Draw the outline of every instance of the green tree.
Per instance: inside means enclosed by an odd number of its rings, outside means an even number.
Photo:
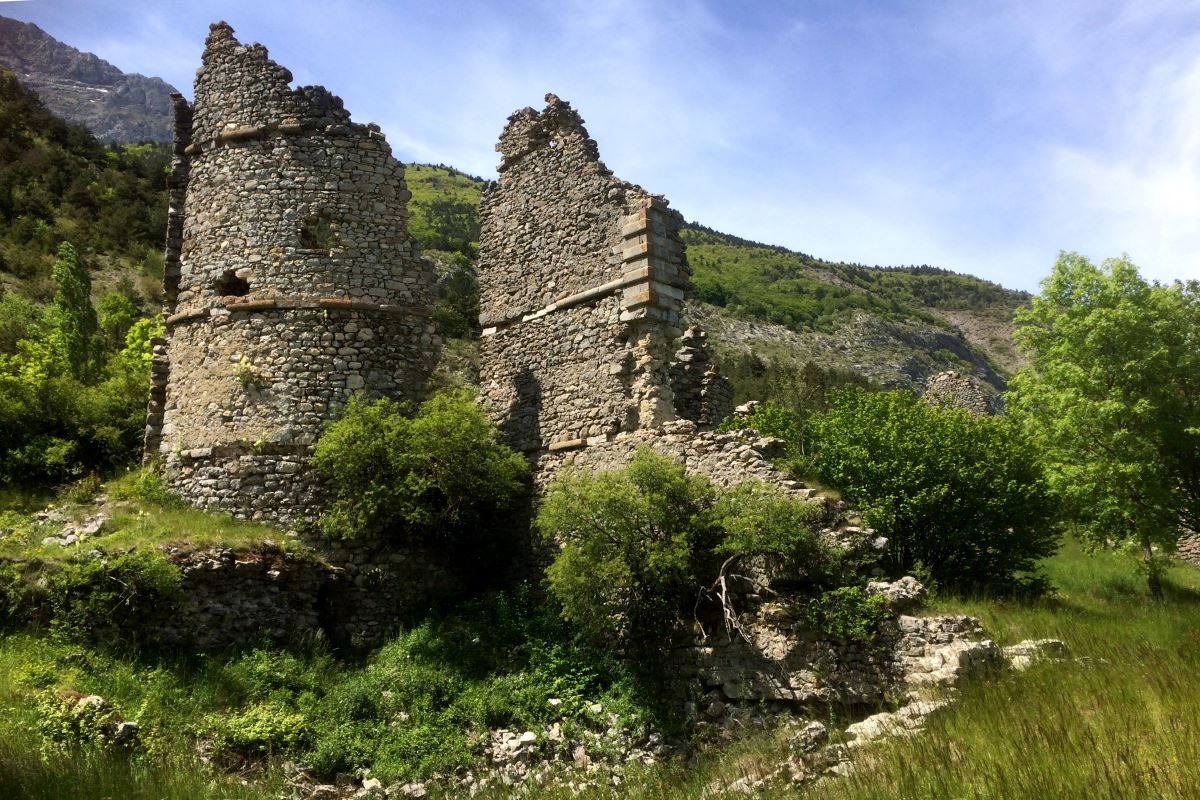
[[[58,257],[53,266],[52,273],[56,288],[50,315],[50,323],[56,337],[56,344],[60,349],[73,377],[85,381],[94,373],[97,351],[95,338],[99,329],[96,311],[91,302],[91,282],[87,269],[79,260],[74,247],[68,242],[63,242],[58,249]]]
[[[1017,341],[1030,363],[1013,379],[1007,407],[1043,445],[1053,487],[1065,510],[1093,540],[1133,542],[1142,550],[1151,596],[1161,598],[1161,560],[1155,550],[1172,550],[1182,526],[1196,528],[1200,518],[1200,295],[1196,282],[1166,286],[1147,283],[1126,258],[1110,259],[1099,268],[1077,253],[1062,253],[1030,307],[1017,313]]]
[[[1053,506],[1036,448],[1008,418],[973,415],[964,410],[942,408],[903,391],[873,393],[845,389],[832,394],[828,411],[813,418],[810,439],[814,470],[860,509],[865,522],[890,539],[885,558],[895,572],[906,572],[922,565],[941,583],[963,589],[1008,589],[1041,584],[1027,575],[1035,569],[1037,560],[1056,551],[1058,536]]]

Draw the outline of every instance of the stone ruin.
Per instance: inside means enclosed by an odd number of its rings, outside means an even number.
[[[329,495],[306,465],[314,442],[353,394],[420,399],[440,347],[430,322],[436,275],[409,235],[405,175],[376,126],[353,123],[340,100],[320,87],[290,88],[291,73],[269,59],[265,47],[238,43],[227,23],[212,25],[191,106],[177,95],[165,279],[167,337],[155,346],[146,434],[146,456],[161,458],[166,487],[195,506],[286,524],[315,516]],[[528,107],[512,114],[501,136],[499,178],[484,194],[481,206],[481,399],[510,444],[530,457],[540,486],[567,464],[602,469],[623,467],[638,447],[649,446],[724,487],[758,478],[805,499],[817,494],[771,466],[779,441],[711,430],[732,411],[732,391],[713,365],[703,331],[680,318],[691,275],[679,231],[684,219],[662,198],[612,176],[574,108],[551,93],[541,113]],[[269,619],[272,630],[313,629],[362,645],[383,641],[401,614],[457,589],[456,554],[358,541],[321,543],[321,563],[293,565],[269,548],[241,561],[228,553],[174,553],[191,582],[187,628],[195,640],[225,646],[260,629],[231,626],[229,619]],[[819,695],[854,703],[891,681],[903,650],[880,658],[799,643],[773,617],[770,586],[755,584],[743,592],[754,640],[725,637],[694,644],[692,675],[708,690],[738,703],[795,702]],[[909,641],[907,653],[970,639],[969,630],[954,630]],[[822,670],[843,666],[866,681],[835,688],[807,664],[814,658]],[[849,546],[881,547],[869,532],[849,527],[836,535]]]
[[[998,400],[982,389],[979,382],[956,371],[951,370],[942,372],[930,378],[924,397],[929,400],[948,407],[965,409],[976,415],[992,415],[999,412]]]
[[[1181,559],[1200,568],[1200,534],[1190,531],[1186,531],[1179,539],[1177,543],[1177,554]]]
[[[682,331],[682,302],[692,283],[679,230],[684,220],[664,199],[615,177],[602,161],[576,110],[551,93],[542,113],[526,107],[511,116],[496,148],[502,155],[497,183],[485,194],[481,206],[480,277],[482,341],[480,385],[483,398],[496,415],[510,445],[527,453],[560,452],[613,441],[618,435],[657,426],[687,414],[695,421],[723,417],[729,410],[703,407],[704,377],[672,370],[672,356]],[[688,342],[702,350],[703,339],[694,334]]]
[[[313,516],[328,495],[306,464],[314,441],[354,393],[419,400],[439,349],[430,320],[436,289],[435,271],[410,238],[404,173],[376,125],[355,124],[339,99],[320,87],[290,88],[291,75],[259,45],[242,45],[226,23],[213,24],[196,79],[194,104],[174,96],[175,130],[164,285],[167,337],[155,346],[145,444],[146,459],[160,458],[167,488],[196,506],[286,524]],[[732,411],[732,390],[711,361],[703,331],[680,318],[691,275],[679,231],[684,219],[662,198],[611,175],[573,107],[549,94],[545,110],[522,109],[511,116],[500,140],[500,176],[481,201],[481,397],[511,445],[531,457],[542,483],[563,463],[588,460],[576,452],[598,447],[601,462],[615,466],[667,427],[678,435],[713,427]],[[705,469],[726,484],[742,473],[772,473],[761,454],[725,453],[735,474]],[[711,462],[730,442],[712,439],[704,448]]]
[[[194,105],[174,96],[175,127],[165,279],[167,339],[155,348],[145,453],[162,458],[167,487],[196,506],[287,523],[302,517],[321,501],[321,489],[306,469],[307,456],[324,425],[354,393],[412,399],[420,398],[438,349],[431,321],[435,272],[410,238],[404,173],[377,126],[354,124],[339,99],[320,87],[290,88],[291,73],[269,59],[264,46],[239,44],[227,23],[213,24],[196,79]]]

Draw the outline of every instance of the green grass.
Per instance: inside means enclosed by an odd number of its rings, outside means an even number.
[[[586,703],[596,699],[636,724],[645,703],[616,672],[574,646],[559,621],[529,612],[529,597],[496,597],[407,632],[363,662],[341,662],[327,654],[253,650],[203,656],[181,654],[135,657],[104,651],[54,636],[9,633],[0,645],[0,797],[275,797],[283,779],[274,765],[284,757],[348,772],[367,765],[388,783],[471,764],[479,731],[491,725],[533,729],[551,720],[546,698],[563,698],[569,725],[587,725]],[[968,613],[981,617],[990,634],[1002,644],[1046,636],[1066,640],[1073,658],[967,686],[957,703],[931,717],[925,733],[856,751],[854,775],[799,789],[776,787],[767,796],[821,798],[1191,798],[1200,781],[1200,572],[1183,565],[1169,571],[1167,602],[1152,604],[1133,562],[1117,553],[1088,554],[1073,542],[1044,564],[1058,594],[1035,601],[936,599],[929,613]],[[100,694],[143,727],[144,750],[130,758],[85,748],[64,756],[41,739],[37,698],[61,689]],[[787,756],[785,740],[769,732],[705,752],[697,762],[629,770],[617,792],[624,797],[697,798],[711,784],[767,771]],[[249,788],[197,761],[196,741],[205,742],[219,764],[248,772],[259,784]],[[544,799],[573,796],[564,786],[550,786],[530,794]],[[511,790],[498,786],[484,797],[508,797]],[[611,796],[612,787],[582,797]]]
[[[11,721],[8,744],[19,779],[51,780],[69,766],[58,762],[38,733],[46,719],[44,700],[64,690],[104,696],[123,717],[141,724],[142,747],[133,759],[147,781],[160,764],[176,765],[202,783],[214,781],[214,774],[194,762],[198,746],[208,753],[214,764],[277,781],[279,773],[271,766],[284,758],[306,764],[328,779],[365,768],[386,781],[417,779],[478,765],[480,740],[489,727],[539,731],[557,721],[565,732],[599,729],[613,713],[631,730],[647,722],[649,705],[612,656],[584,649],[560,618],[525,591],[489,596],[406,631],[364,660],[340,660],[316,647],[295,653],[263,648],[211,654],[113,652],[69,638],[69,630],[59,627],[46,636],[14,632],[0,638],[0,718]],[[121,771],[120,760],[88,749],[97,769]],[[80,779],[90,780],[91,761],[80,765]],[[604,710],[599,718],[589,707],[597,701]]]
[[[222,774],[204,767],[191,743],[189,727],[207,714],[253,692],[253,671],[243,660],[231,659],[229,664],[183,659],[149,664],[112,656],[79,644],[22,634],[11,634],[0,640],[0,715],[6,722],[0,729],[0,796],[28,798],[193,798],[255,798],[277,796],[278,774],[260,769],[258,786],[242,786],[234,775]],[[39,732],[47,718],[36,701],[61,690],[103,695],[123,717],[139,721],[146,747],[134,755],[86,746],[62,748],[52,746]]]
[[[1168,576],[1168,600],[1152,604],[1131,560],[1116,553],[1085,554],[1077,543],[1069,543],[1062,553],[1046,562],[1046,572],[1059,590],[1057,596],[1032,603],[939,600],[936,611],[967,613],[980,617],[990,634],[1003,645],[1029,638],[1060,638],[1070,646],[1072,659],[970,686],[957,704],[933,717],[926,734],[872,749],[859,757],[858,770],[848,781],[825,784],[807,795],[816,798],[1180,798],[1194,798],[1200,784],[1200,588],[1200,569],[1177,565]]]
[[[249,548],[268,541],[293,552],[312,552],[310,548],[283,532],[268,525],[235,519],[227,515],[200,511],[175,502],[150,479],[147,486],[148,473],[133,470],[103,485],[112,517],[100,533],[71,545],[43,544],[44,539],[61,531],[66,522],[38,522],[31,517],[32,509],[47,505],[42,502],[23,506],[20,512],[0,513],[0,558],[53,560],[69,559],[96,549],[107,553],[177,545],[193,549],[220,547],[235,549]],[[79,522],[97,513],[100,507],[90,502],[69,502],[61,506],[75,522]]]

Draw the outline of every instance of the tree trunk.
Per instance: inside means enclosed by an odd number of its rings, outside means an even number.
[[[1162,601],[1164,597],[1161,576],[1161,567],[1154,555],[1152,546],[1148,538],[1143,538],[1141,542],[1147,571],[1148,588],[1151,599],[1157,602]]]

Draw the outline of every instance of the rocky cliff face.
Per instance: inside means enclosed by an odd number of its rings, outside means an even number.
[[[0,65],[12,70],[21,82],[36,92],[48,109],[70,122],[84,125],[100,140],[106,142],[171,141],[170,93],[176,90],[161,79],[126,73],[91,53],[82,52],[58,41],[31,23],[0,17]]]

